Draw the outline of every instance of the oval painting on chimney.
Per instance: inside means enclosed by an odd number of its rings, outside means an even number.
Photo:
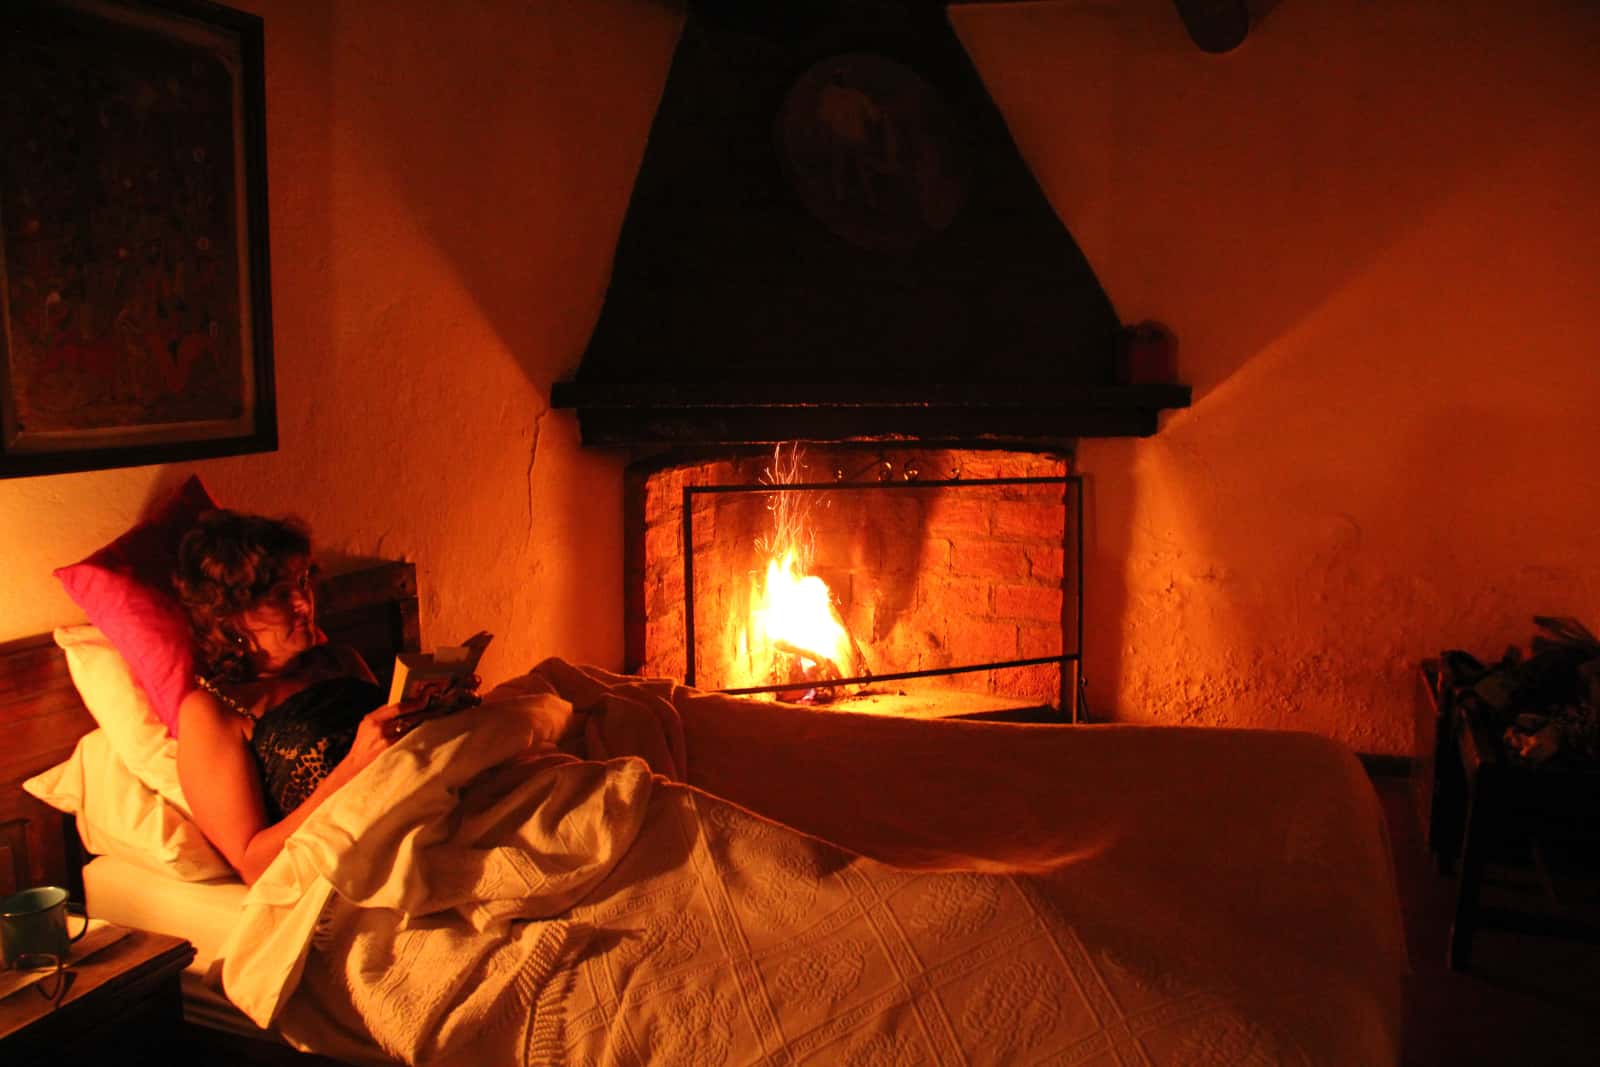
[[[950,226],[966,199],[969,158],[956,116],[930,84],[908,68],[878,55],[858,53],[831,57],[812,66],[791,86],[777,119],[775,133],[785,174],[809,211],[833,233],[853,245],[874,251],[897,252],[911,250]]]

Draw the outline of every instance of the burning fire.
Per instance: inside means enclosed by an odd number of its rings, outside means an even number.
[[[810,537],[806,521],[807,506],[799,502],[800,493],[774,493],[768,507],[772,514],[772,534],[756,545],[768,557],[765,573],[752,597],[749,633],[749,655],[756,674],[765,674],[769,684],[794,683],[794,688],[777,694],[781,700],[822,702],[831,698],[831,691],[823,687],[830,681],[861,674],[858,651],[842,621],[829,588],[821,578],[807,573]],[[794,484],[800,480],[800,452],[793,448],[786,459],[780,445],[766,479],[775,484]]]
[[[762,636],[770,647],[774,662],[784,655],[798,657],[804,680],[825,680],[843,677],[851,670],[854,657],[851,639],[835,609],[829,588],[821,578],[802,573],[796,550],[791,548],[779,559],[769,560],[763,585],[752,613],[755,633]]]

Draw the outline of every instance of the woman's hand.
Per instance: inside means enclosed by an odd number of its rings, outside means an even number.
[[[421,701],[408,705],[409,710],[405,710],[388,721],[387,728],[390,739],[397,739],[423,722],[453,714],[482,702],[476,690],[482,682],[477,675],[473,675],[442,691],[431,693]]]
[[[425,702],[417,701],[386,705],[376,709],[362,718],[349,751],[342,762],[351,777],[363,769],[409,730],[414,723],[407,720],[426,707]]]
[[[473,674],[432,699],[429,714],[422,716],[426,718],[452,713],[476,706],[483,701],[477,691],[481,684],[481,679],[477,674]]]

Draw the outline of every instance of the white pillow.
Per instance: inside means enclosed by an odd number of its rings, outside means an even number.
[[[23,783],[24,790],[51,806],[76,816],[77,827],[85,848],[92,854],[116,856],[189,882],[237,876],[229,863],[217,852],[185,812],[145,786],[117,757],[110,734],[102,727],[83,736],[69,759]]]
[[[190,810],[179,785],[177,766],[177,743],[154,713],[150,701],[123,657],[96,626],[85,624],[58,628],[53,632],[56,643],[63,649],[74,685],[90,713],[104,733],[106,740],[127,771],[188,818]]]

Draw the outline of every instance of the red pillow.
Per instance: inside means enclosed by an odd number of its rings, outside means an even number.
[[[171,587],[181,539],[203,512],[217,507],[197,477],[192,475],[166,502],[111,543],[77,563],[54,570],[69,595],[125,659],[150,700],[151,707],[173,737],[177,735],[177,705],[193,687],[194,646],[188,618]]]

